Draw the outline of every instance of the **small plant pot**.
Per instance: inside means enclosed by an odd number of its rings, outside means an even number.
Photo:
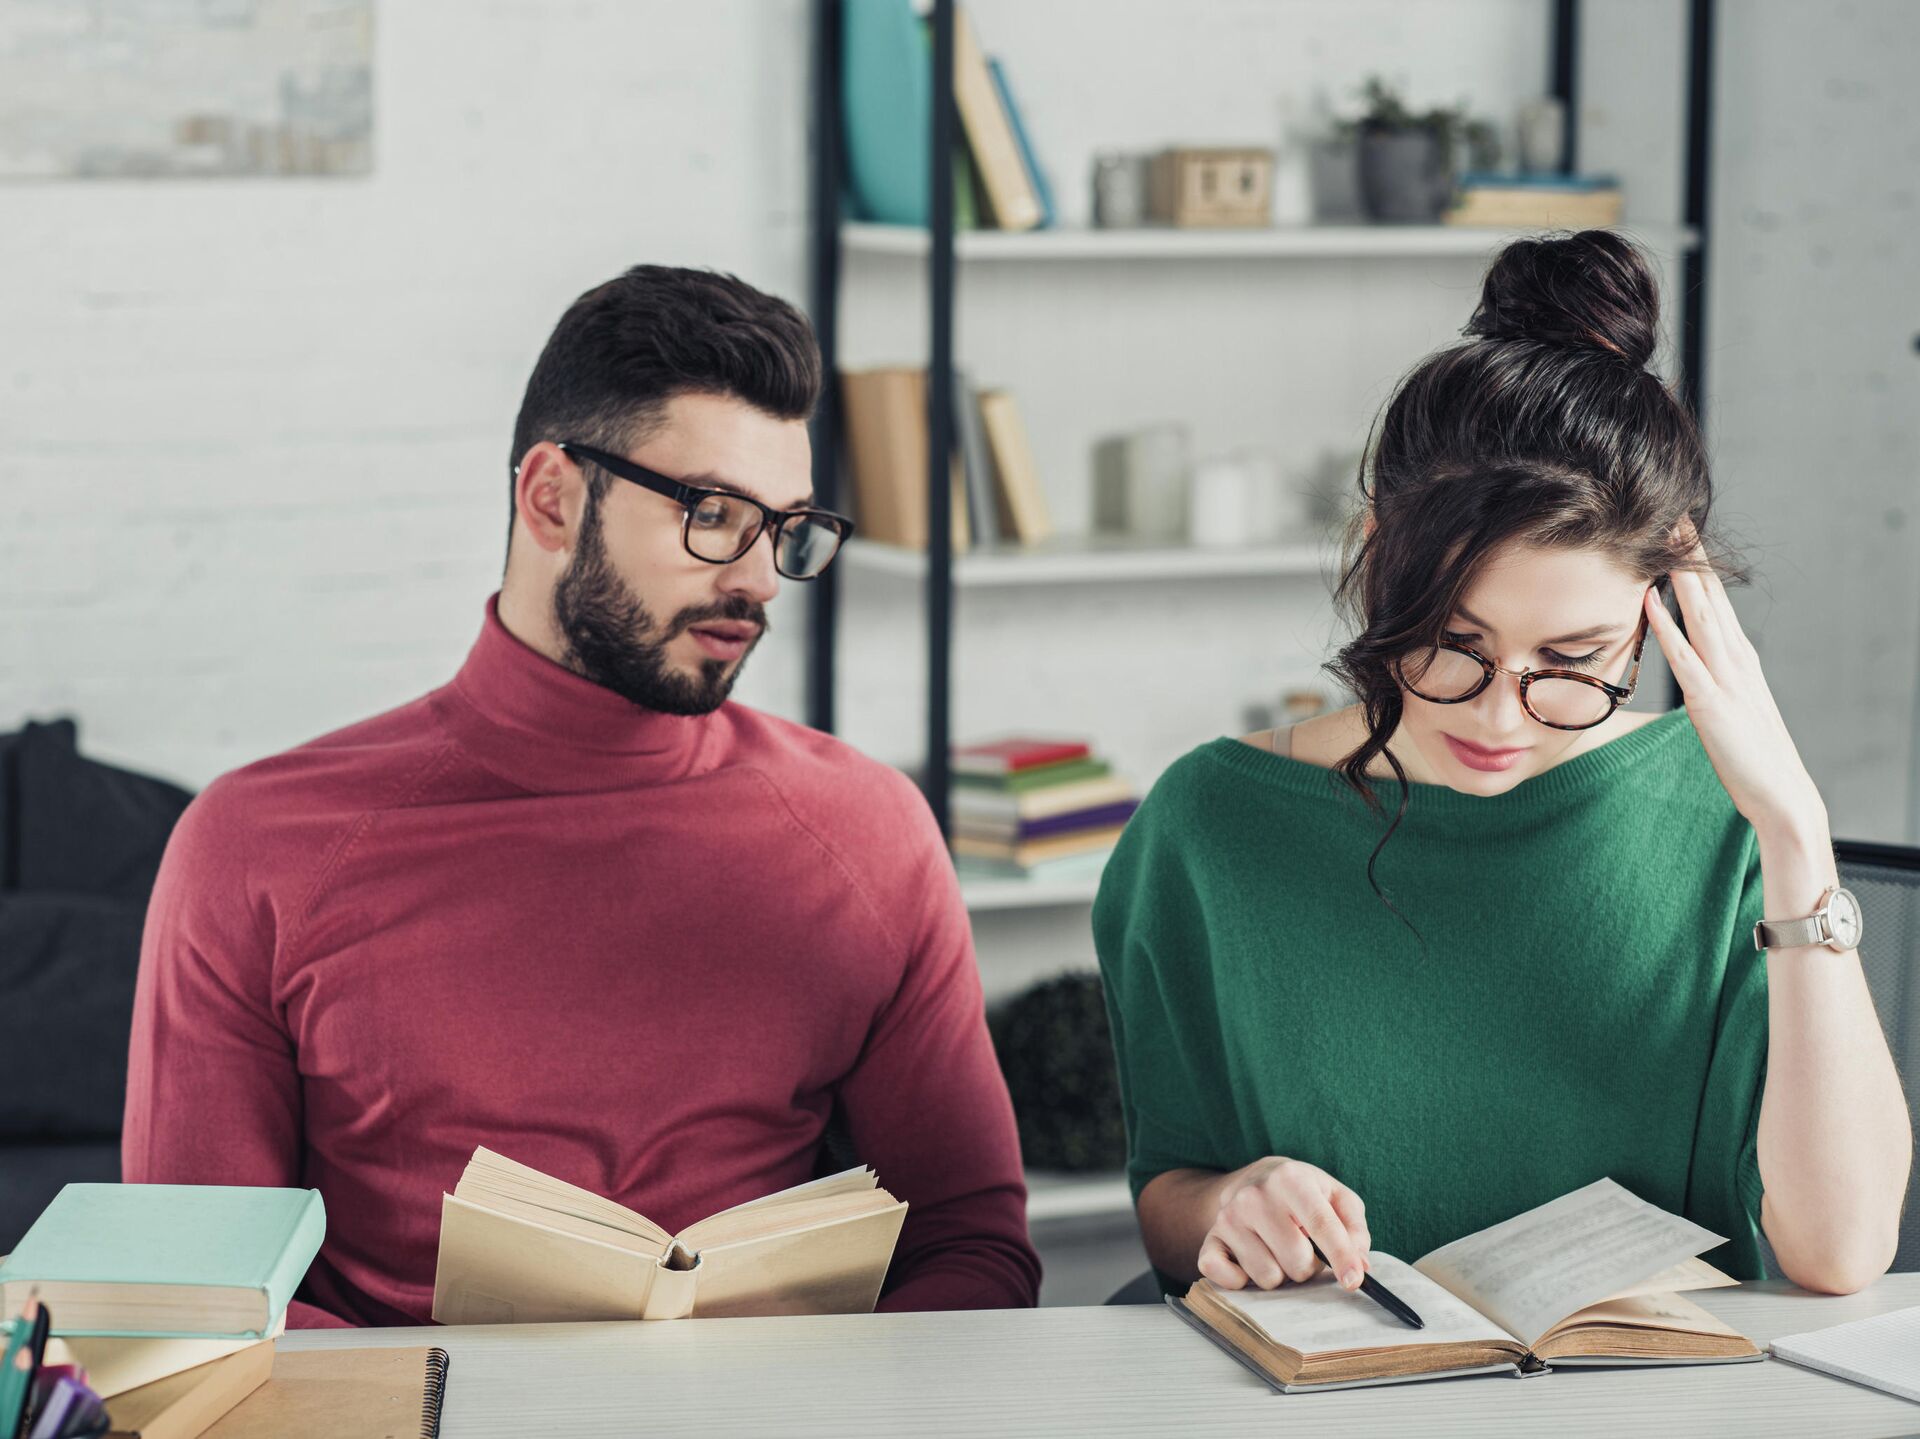
[[[1366,131],[1360,136],[1360,187],[1369,217],[1379,223],[1429,224],[1437,222],[1449,199],[1452,178],[1440,137],[1427,129]]]

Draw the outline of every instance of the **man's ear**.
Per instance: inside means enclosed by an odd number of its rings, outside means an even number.
[[[1370,503],[1363,508],[1362,516],[1363,520],[1363,542],[1370,542],[1377,528],[1377,521],[1374,509]]]
[[[537,546],[550,553],[570,548],[584,504],[586,481],[578,466],[556,445],[545,440],[528,449],[515,472],[514,498],[517,521]]]

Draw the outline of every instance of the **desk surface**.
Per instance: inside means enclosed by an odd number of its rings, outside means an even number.
[[[1716,1367],[1560,1372],[1527,1380],[1493,1376],[1306,1395],[1277,1396],[1159,1305],[871,1316],[303,1332],[283,1338],[286,1349],[434,1342],[451,1354],[443,1436],[628,1436],[642,1432],[744,1435],[1192,1435],[1222,1421],[1285,1423],[1288,1434],[1620,1435],[1637,1421],[1659,1434],[1908,1436],[1920,1430],[1920,1406],[1778,1361]],[[1857,1296],[1814,1296],[1777,1282],[1692,1296],[1758,1342],[1920,1303],[1920,1272],[1888,1276]]]

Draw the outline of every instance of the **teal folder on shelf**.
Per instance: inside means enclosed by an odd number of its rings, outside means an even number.
[[[0,1318],[16,1315],[35,1292],[53,1313],[55,1333],[84,1336],[263,1339],[280,1319],[325,1236],[324,1204],[317,1190],[231,1186],[69,1184],[60,1192],[0,1267]]]
[[[861,218],[884,223],[924,227],[928,222],[928,163],[931,87],[927,47],[920,24],[907,0],[848,0],[843,9],[843,75],[844,121],[849,187]]]

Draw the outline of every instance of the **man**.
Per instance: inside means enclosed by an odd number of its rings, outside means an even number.
[[[813,1176],[836,1104],[856,1151],[909,1206],[881,1309],[1030,1306],[1038,1284],[1010,1103],[988,1042],[967,920],[937,829],[908,781],[829,738],[726,701],[782,579],[816,575],[837,549],[847,522],[812,508],[807,419],[820,389],[819,352],[798,312],[728,276],[642,265],[581,297],[562,319],[534,369],[516,425],[507,574],[471,653],[452,682],[408,705],[221,778],[196,800],[173,835],[149,912],[136,1003],[122,1160],[127,1181],[317,1186],[327,1202],[329,1230],[290,1323],[411,1324],[429,1320],[441,1205],[479,1144],[632,1206],[669,1230]]]

